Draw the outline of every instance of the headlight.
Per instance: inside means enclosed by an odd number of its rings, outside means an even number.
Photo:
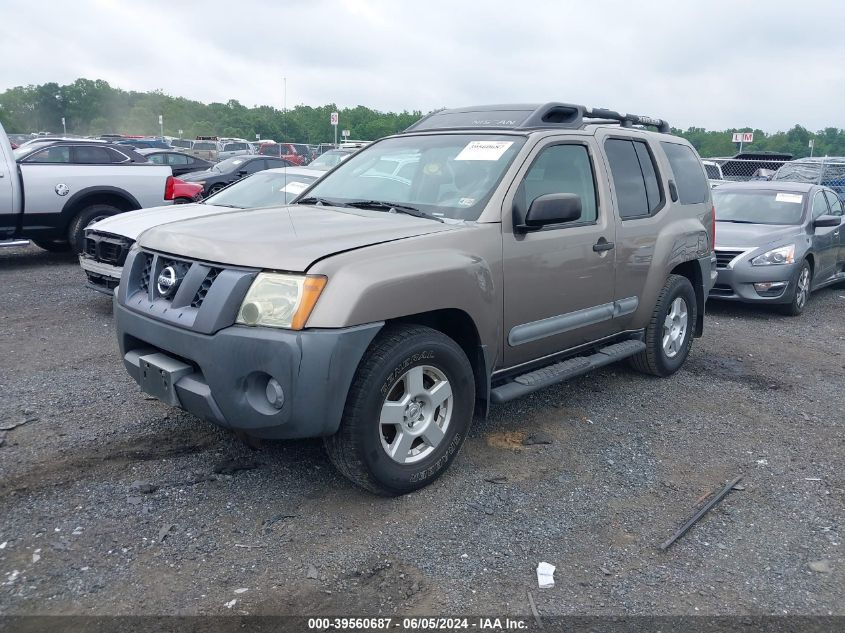
[[[327,277],[311,275],[290,275],[271,273],[259,273],[253,282],[242,304],[238,314],[237,323],[245,325],[275,327],[299,330],[303,328],[327,281]]]
[[[784,246],[771,250],[752,259],[751,264],[756,266],[782,264],[789,264],[794,263],[795,244]]]

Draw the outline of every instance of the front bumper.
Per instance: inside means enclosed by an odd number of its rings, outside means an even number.
[[[87,278],[87,287],[92,289],[109,295],[113,295],[114,289],[118,286],[122,272],[122,267],[100,262],[80,254],[79,261],[81,268],[85,271]]]
[[[792,299],[796,279],[801,263],[764,266],[753,266],[746,260],[724,268],[719,268],[715,286],[710,290],[710,299],[755,303],[759,302],[777,304],[789,303]],[[762,294],[755,289],[755,284],[777,282],[784,283],[773,292]]]
[[[348,391],[361,357],[384,323],[375,323],[348,328],[294,331],[260,327],[230,326],[211,334],[202,334],[155,320],[130,310],[115,301],[114,310],[118,341],[127,371],[148,392],[201,418],[226,428],[242,430],[254,436],[283,439],[327,436],[337,432]],[[272,377],[284,395],[272,404],[268,395],[268,383]],[[161,373],[160,384],[153,385],[149,376],[143,376],[152,369]]]

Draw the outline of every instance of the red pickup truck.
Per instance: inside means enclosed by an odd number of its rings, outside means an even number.
[[[293,164],[300,166],[307,165],[312,159],[311,152],[307,145],[295,143],[262,143],[259,148],[258,154],[267,156],[278,157],[287,160]]]

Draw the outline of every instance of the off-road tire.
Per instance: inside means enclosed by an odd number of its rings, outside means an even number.
[[[637,371],[661,377],[669,376],[678,370],[686,360],[692,345],[694,328],[697,320],[697,304],[693,286],[686,277],[679,275],[670,275],[658,296],[654,310],[645,334],[645,350],[629,358],[629,365]],[[672,304],[679,296],[687,303],[687,325],[681,347],[675,356],[670,358],[663,349],[663,323],[671,308]]]
[[[68,229],[68,242],[74,253],[78,254],[82,252],[84,248],[84,230],[95,220],[97,220],[120,213],[122,209],[106,204],[95,204],[84,208],[77,214],[71,222]]]
[[[427,327],[414,325],[388,325],[369,346],[357,370],[348,394],[339,431],[334,435],[323,439],[330,460],[340,473],[362,488],[383,496],[395,496],[411,492],[430,484],[446,470],[458,453],[468,433],[474,412],[475,390],[473,370],[464,352],[456,342],[442,333]],[[397,377],[415,366],[433,366],[445,375],[452,389],[453,401],[452,417],[442,439],[432,453],[417,463],[401,464],[392,460],[382,446],[380,419],[382,405]]]
[[[69,242],[59,241],[33,240],[33,243],[40,248],[50,252],[58,253],[70,251],[71,247]]]
[[[802,265],[799,269],[792,284],[794,288],[792,299],[789,303],[777,306],[781,313],[790,316],[798,316],[803,313],[809,300],[811,291],[813,270],[808,261],[806,259],[802,261]],[[806,268],[809,280],[806,292],[803,302],[799,301],[799,282]]]

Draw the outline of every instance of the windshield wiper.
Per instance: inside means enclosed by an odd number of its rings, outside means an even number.
[[[750,221],[744,220],[737,220],[721,219],[717,218],[716,222],[728,222],[732,223],[751,224],[757,224],[757,222]]]
[[[217,203],[212,200],[209,204],[213,206],[224,207],[238,209],[243,209],[246,208],[238,205],[237,205],[221,203]]]
[[[324,206],[347,207],[351,205],[337,201],[333,201],[326,198],[310,196],[297,201],[296,204],[302,204]]]
[[[420,210],[415,207],[396,203],[374,200],[363,200],[350,202],[346,205],[351,207],[378,210],[384,210],[393,213],[400,213],[410,215],[415,217],[429,219],[443,223],[443,219]]]

